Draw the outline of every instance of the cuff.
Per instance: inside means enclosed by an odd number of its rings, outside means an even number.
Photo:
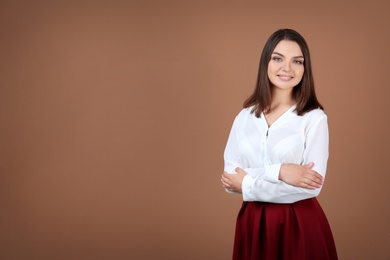
[[[242,191],[243,201],[254,201],[253,194],[253,188],[255,180],[252,176],[246,175],[243,180],[242,185]]]
[[[273,183],[278,183],[279,181],[279,176],[281,165],[282,164],[273,164],[271,165],[267,165],[266,168],[266,172],[264,178],[264,180],[266,180]]]

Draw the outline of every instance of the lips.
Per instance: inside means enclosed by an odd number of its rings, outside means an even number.
[[[283,81],[288,81],[294,78],[292,76],[284,75],[277,75],[279,78],[280,79]]]

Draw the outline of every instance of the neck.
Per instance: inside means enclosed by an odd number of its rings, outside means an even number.
[[[272,109],[276,107],[283,106],[288,106],[290,107],[296,103],[295,99],[292,96],[292,91],[286,90],[281,90],[273,88],[272,94],[271,109]]]

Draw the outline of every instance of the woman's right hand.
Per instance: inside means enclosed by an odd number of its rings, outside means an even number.
[[[323,185],[324,179],[321,175],[311,168],[315,165],[312,162],[306,165],[288,164],[282,164],[279,175],[279,179],[284,182],[291,185],[304,188],[313,190],[319,188]]]

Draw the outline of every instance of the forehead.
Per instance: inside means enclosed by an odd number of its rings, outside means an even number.
[[[275,47],[274,52],[277,52],[285,56],[294,56],[292,57],[299,56],[303,56],[302,52],[300,47],[296,42],[288,40],[281,40]]]

